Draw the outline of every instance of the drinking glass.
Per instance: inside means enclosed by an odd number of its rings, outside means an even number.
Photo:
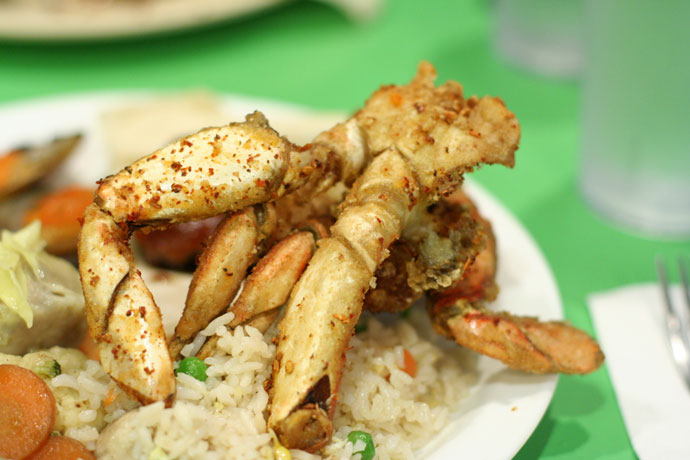
[[[585,55],[581,106],[582,128],[580,187],[585,198],[595,210],[611,220],[627,228],[654,237],[690,238],[690,3],[686,0],[666,0],[658,2],[639,0],[587,0],[585,12]]]
[[[579,73],[581,67],[582,51],[582,32],[583,0],[495,0],[493,7],[494,30],[493,35],[494,47],[500,56],[516,65],[546,76],[573,77]]]

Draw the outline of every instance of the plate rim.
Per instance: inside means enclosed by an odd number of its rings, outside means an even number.
[[[541,248],[519,219],[488,190],[480,184],[468,178],[464,186],[471,197],[476,200],[480,210],[490,208],[490,214],[497,212],[501,215],[501,220],[507,220],[535,259],[533,261],[544,273],[554,304],[548,314],[554,319],[563,319],[563,303],[556,279]],[[77,92],[20,100],[0,105],[0,121],[5,117],[11,117],[13,112],[39,110],[47,104],[53,106],[83,104],[93,104],[101,112],[108,108],[108,104],[118,102],[120,103],[143,96],[167,95],[184,92],[184,89],[176,90],[130,89],[132,90],[114,90]],[[543,394],[538,397],[531,410],[523,420],[511,442],[482,446],[489,449],[470,458],[511,459],[522,447],[532,434],[547,410],[554,395],[558,380],[557,374],[549,376],[525,376],[521,379],[532,379]],[[224,93],[213,93],[219,98],[221,107],[226,108],[231,104],[248,105],[254,102],[259,107],[271,107],[279,112],[294,112],[306,114],[314,114],[327,113],[332,117],[334,113],[310,108],[302,105],[247,96]],[[427,447],[417,451],[416,456],[422,455],[430,460],[440,460],[454,458],[458,453],[456,444],[447,442],[447,429],[436,436]],[[495,361],[481,356],[478,361],[496,367]],[[495,227],[499,241],[499,253],[501,244],[500,234],[505,228]],[[473,388],[470,397],[476,396],[477,389]],[[499,365],[498,372],[504,372],[504,366]],[[45,131],[44,125],[36,130]],[[508,370],[509,379],[514,377]],[[463,403],[458,411],[463,412]],[[492,221],[497,217],[489,216]],[[0,148],[9,147],[0,144]]]
[[[140,3],[122,2],[108,2],[109,11],[105,12],[102,5],[95,4],[85,8],[70,8],[66,10],[51,11],[51,4],[44,8],[29,8],[13,5],[12,1],[6,4],[0,3],[0,38],[12,40],[42,41],[49,40],[72,41],[118,39],[132,37],[140,37],[190,29],[220,23],[229,19],[243,17],[285,3],[291,0],[205,0],[201,1],[177,0],[148,0]]]

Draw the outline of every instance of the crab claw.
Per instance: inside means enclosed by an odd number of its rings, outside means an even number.
[[[484,247],[469,264],[460,279],[445,289],[431,293],[429,312],[435,328],[438,332],[464,347],[500,360],[513,369],[539,374],[548,373],[584,374],[595,371],[603,362],[604,356],[597,342],[584,332],[565,322],[554,321],[544,322],[532,317],[517,316],[504,312],[493,312],[482,306],[483,302],[494,300],[498,292],[495,280],[497,265],[496,242],[490,223],[478,213],[475,206],[470,202],[472,217],[477,220],[486,235]],[[462,197],[456,195],[457,203],[463,202]]]
[[[389,255],[391,246],[415,223],[415,214],[460,187],[463,174],[483,164],[513,165],[520,132],[515,116],[497,99],[472,97],[465,99],[460,84],[449,82],[438,87],[434,85],[435,72],[431,64],[423,63],[410,85],[383,87],[373,94],[362,109],[350,120],[372,158],[357,179],[343,202],[329,238],[323,239],[305,271],[293,290],[280,325],[268,423],[283,444],[313,452],[324,446],[329,441],[346,350],[368,290],[375,285],[375,271]]]
[[[503,312],[493,312],[464,300],[457,300],[454,304],[446,306],[440,313],[432,314],[433,322],[436,330],[464,347],[502,361],[510,368],[526,372],[541,374],[548,373],[587,374],[599,368],[604,360],[604,356],[596,341],[584,332],[565,322],[553,321],[543,322],[531,317],[516,316]]]
[[[175,381],[171,362],[167,349],[160,312],[150,292],[146,287],[139,271],[134,268],[132,251],[126,243],[128,239],[127,229],[115,223],[109,215],[92,204],[87,207],[79,245],[79,260],[81,271],[82,287],[87,303],[86,313],[90,331],[94,339],[99,345],[100,360],[107,373],[128,393],[146,404],[156,401],[163,401],[170,406],[175,396]]]

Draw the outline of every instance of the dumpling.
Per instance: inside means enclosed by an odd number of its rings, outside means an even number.
[[[44,251],[45,244],[40,237],[40,223],[35,222],[15,233],[4,230],[0,239],[0,353],[23,354],[32,350],[48,348],[55,345],[74,346],[82,339],[86,329],[86,322],[84,312],[84,303],[78,272],[70,263],[63,259],[50,255]]]

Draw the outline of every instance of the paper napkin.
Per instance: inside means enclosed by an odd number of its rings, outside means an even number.
[[[641,460],[659,460],[690,459],[690,391],[677,371],[667,342],[664,322],[665,312],[660,286],[651,283],[626,287],[589,296],[588,302],[600,344],[606,356],[606,361],[626,427],[635,450]],[[680,287],[674,285],[673,298],[677,303],[682,301]]]

